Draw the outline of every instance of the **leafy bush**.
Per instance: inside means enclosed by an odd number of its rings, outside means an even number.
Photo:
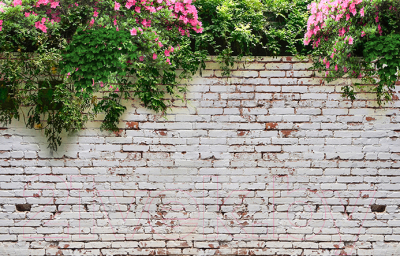
[[[305,31],[308,14],[307,13],[307,5],[311,0],[235,0],[198,0],[194,3],[198,10],[199,16],[203,23],[204,30],[202,34],[194,35],[193,46],[195,50],[201,50],[212,55],[218,55],[223,68],[226,74],[229,74],[229,69],[233,64],[235,55],[241,57],[245,55],[255,56],[276,55],[286,55],[307,54],[310,49],[302,44],[303,35]]]

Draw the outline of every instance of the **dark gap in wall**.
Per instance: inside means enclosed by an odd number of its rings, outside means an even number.
[[[374,212],[384,212],[386,208],[386,206],[384,205],[371,205],[371,211]]]
[[[30,211],[31,209],[31,204],[17,204],[16,207],[17,211],[23,212],[26,211]]]

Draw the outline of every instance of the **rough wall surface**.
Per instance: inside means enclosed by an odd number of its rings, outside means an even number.
[[[138,106],[130,105],[123,119],[119,133],[99,132],[99,122],[90,122],[87,129],[75,136],[65,137],[63,146],[56,152],[49,152],[45,139],[40,132],[26,129],[22,122],[0,129],[0,255],[294,255],[400,255],[400,108],[400,101],[394,101],[385,108],[377,108],[372,95],[361,94],[359,100],[352,102],[341,98],[341,85],[351,82],[342,79],[329,85],[306,69],[312,65],[289,57],[268,58],[237,64],[231,78],[222,78],[218,64],[210,60],[202,77],[196,77],[188,88],[190,92],[185,95],[188,102],[174,101],[171,112],[165,119]]]

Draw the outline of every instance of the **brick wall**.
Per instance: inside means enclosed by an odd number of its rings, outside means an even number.
[[[223,78],[218,64],[210,60],[202,77],[197,76],[190,82],[189,91],[185,96],[187,102],[173,101],[172,109],[165,119],[131,102],[124,116],[119,133],[100,132],[98,121],[88,123],[87,128],[77,135],[64,138],[64,145],[55,153],[47,149],[46,139],[40,132],[26,129],[21,121],[0,130],[0,255],[277,255],[400,255],[400,225],[400,162],[400,101],[394,101],[385,108],[378,108],[371,94],[364,93],[354,102],[341,98],[340,86],[351,81],[342,79],[327,85],[312,71],[307,71],[311,63],[288,57],[273,58],[267,57],[237,64],[231,78]]]

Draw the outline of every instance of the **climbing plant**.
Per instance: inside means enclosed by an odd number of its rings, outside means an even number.
[[[168,105],[166,94],[177,96],[185,87],[180,87],[177,77],[187,77],[194,73],[206,55],[189,50],[191,32],[202,33],[202,24],[198,19],[197,10],[190,0],[175,1],[163,0],[120,0],[116,1],[72,0],[57,1],[51,0],[16,0],[0,2],[0,49],[1,55],[0,70],[1,74],[0,93],[0,120],[5,125],[22,116],[28,128],[43,129],[51,149],[56,150],[61,143],[61,131],[73,132],[82,129],[86,121],[99,114],[105,115],[100,129],[114,131],[118,129],[118,123],[126,107],[122,104],[122,100],[135,98],[141,101],[144,106],[157,112],[164,112]],[[178,76],[177,69],[184,69]]]

